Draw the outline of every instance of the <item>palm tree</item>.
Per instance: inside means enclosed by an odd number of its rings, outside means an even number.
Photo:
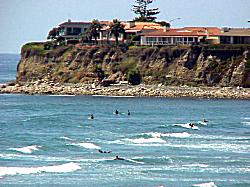
[[[88,38],[92,38],[92,36],[95,40],[96,45],[97,43],[97,38],[99,35],[99,33],[102,27],[99,21],[100,20],[95,19],[93,20],[92,21],[92,22],[89,28],[86,32],[86,34],[90,37]]]
[[[118,45],[118,39],[119,35],[124,33],[125,32],[124,25],[120,24],[122,23],[116,19],[114,19],[112,24],[110,26],[110,33],[115,36],[116,41],[116,45]]]

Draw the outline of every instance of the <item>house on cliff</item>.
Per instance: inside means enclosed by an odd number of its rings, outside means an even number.
[[[222,31],[220,35],[219,36],[221,45],[222,44],[250,44],[250,28],[222,28]]]
[[[129,39],[135,36],[138,36],[137,40],[139,44],[140,39],[140,35],[141,33],[145,33],[155,31],[163,28],[159,23],[149,22],[144,22],[124,21],[120,23],[124,26],[125,32],[126,33],[120,35],[118,39],[121,42],[125,42]],[[69,19],[68,21],[63,23],[59,25],[60,30],[60,35],[68,42],[78,42],[81,37],[82,34],[86,32],[91,25],[91,22],[73,22]],[[110,26],[112,22],[110,21],[99,21],[102,26],[102,27],[96,40],[100,43],[115,42],[115,37],[110,34]]]
[[[66,22],[62,23],[59,25],[60,31],[60,35],[67,41],[79,41],[80,37],[81,34],[87,31],[91,24],[91,22],[72,22],[70,19]]]
[[[152,45],[150,46],[159,45],[171,45],[186,44],[190,44],[204,42],[210,43],[217,44],[219,43],[219,39],[220,29],[216,27],[185,27],[183,28],[169,28],[159,29],[155,31],[146,33],[142,33],[141,38],[140,45]]]

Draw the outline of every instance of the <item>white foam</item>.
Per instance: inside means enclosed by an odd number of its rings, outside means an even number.
[[[71,144],[71,145],[83,147],[87,149],[100,149],[102,148],[92,143],[88,142],[82,142],[80,143],[75,143]]]
[[[192,135],[186,132],[180,133],[163,133],[153,132],[149,132],[151,133],[146,133],[144,134],[149,135],[155,138],[165,137],[169,137],[182,138],[187,138],[191,136]]]
[[[198,124],[203,125],[207,125],[207,123],[203,121],[198,121]]]
[[[250,126],[250,122],[240,122],[245,125]]]
[[[143,138],[139,138],[137,139],[125,139],[125,140],[136,144],[151,143],[166,143],[166,141],[160,138],[149,138],[147,139]]]
[[[30,154],[34,151],[40,150],[38,149],[42,147],[41,146],[35,145],[30,145],[32,146],[28,146],[20,148],[9,148],[9,150],[13,150],[27,154]]]
[[[201,187],[217,187],[214,182],[211,182],[207,183],[195,184],[192,186]]]
[[[60,165],[51,166],[33,167],[0,167],[0,176],[10,175],[27,174],[32,174],[45,172],[48,173],[61,173],[72,172],[81,169],[81,168],[78,164],[71,162],[69,163],[68,163]]]
[[[73,97],[77,95],[69,95],[63,94],[65,95],[48,95],[46,96],[55,97]]]
[[[191,127],[189,124],[190,123],[185,123],[187,124],[173,124],[173,126],[179,126],[185,128],[196,130],[198,130],[200,129],[196,126]]]
[[[144,164],[144,162],[141,162],[130,159],[124,159],[130,162],[140,164]]]
[[[60,139],[69,140],[69,141],[73,141],[74,140],[70,138],[65,136],[61,136],[63,137],[60,137]]]
[[[202,164],[188,164],[184,165],[181,166],[185,167],[197,167],[202,168],[206,168],[210,165]]]

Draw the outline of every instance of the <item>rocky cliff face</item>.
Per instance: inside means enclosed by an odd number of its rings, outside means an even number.
[[[250,87],[250,69],[249,46],[194,46],[190,47],[186,46],[164,47],[132,47],[128,48],[122,47],[76,46],[70,46],[58,47],[52,50],[43,50],[43,44],[37,44],[33,43],[24,45],[21,52],[21,59],[18,65],[17,72],[17,82],[29,82],[47,78],[51,81],[65,83],[86,83],[99,82],[103,80],[108,80],[112,82],[116,82],[128,80],[128,78],[130,82],[134,75],[141,77],[140,81],[146,84],[184,85],[231,86],[237,86]]]

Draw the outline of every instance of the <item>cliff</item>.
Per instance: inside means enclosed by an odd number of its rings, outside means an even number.
[[[103,80],[110,82],[116,82],[129,80],[133,84],[143,83],[147,84],[184,85],[197,86],[201,85],[210,86],[235,86],[250,87],[250,61],[249,46],[239,46],[235,45],[231,46],[214,45],[200,46],[180,46],[158,47],[115,47],[93,46],[60,46],[52,50],[44,50],[44,43],[30,43],[23,46],[21,52],[21,59],[17,68],[17,82],[31,82],[46,78],[54,82],[65,83],[85,83],[100,82]]]

